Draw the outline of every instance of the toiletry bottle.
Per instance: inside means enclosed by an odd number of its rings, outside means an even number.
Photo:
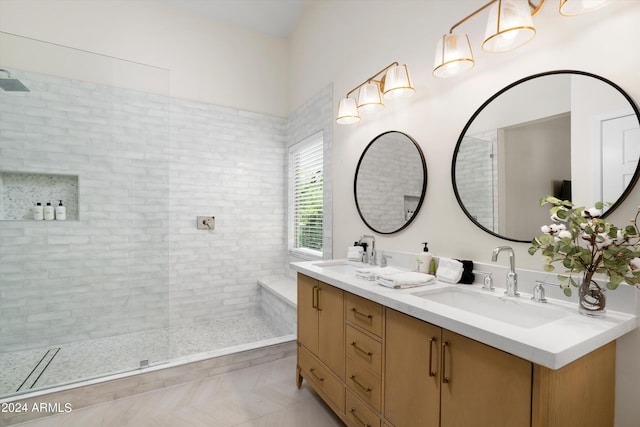
[[[33,212],[34,220],[43,220],[44,218],[44,212],[43,207],[40,202],[37,202],[36,206],[34,207]]]
[[[59,204],[55,209],[55,219],[58,220],[66,220],[66,209],[64,205],[63,207],[62,200],[59,200]]]
[[[54,208],[49,201],[46,205],[43,209],[43,212],[44,220],[53,220],[55,219]]]
[[[424,244],[423,252],[418,255],[419,263],[419,272],[424,273],[429,273],[432,260],[432,257],[427,246],[428,242],[422,242],[423,246]]]

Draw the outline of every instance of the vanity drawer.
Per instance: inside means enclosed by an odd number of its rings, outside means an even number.
[[[382,361],[382,354],[381,343],[371,337],[349,325],[346,325],[346,352],[348,356],[357,361],[362,365],[367,367],[379,376],[381,375]]]
[[[346,315],[347,321],[365,329],[380,337],[382,336],[382,322],[383,314],[382,305],[349,293],[347,293],[347,311]]]
[[[346,392],[346,409],[345,413],[349,426],[360,427],[368,426],[373,427],[380,427],[381,422],[379,417],[349,391]]]
[[[328,368],[318,360],[302,346],[298,346],[298,365],[307,381],[312,385],[314,389],[322,395],[326,396],[334,406],[338,409],[340,413],[344,413],[344,407],[345,399],[344,397],[345,389],[338,378],[333,375]]]
[[[381,385],[381,378],[359,364],[348,356],[346,364],[346,373],[345,380],[347,387],[378,411],[381,411]]]

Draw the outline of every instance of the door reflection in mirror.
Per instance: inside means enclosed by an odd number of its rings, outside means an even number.
[[[538,201],[542,196],[551,195],[570,199],[579,205],[590,206],[601,200],[615,202],[608,212],[616,208],[628,194],[638,178],[638,161],[640,157],[640,133],[637,107],[626,93],[615,84],[599,76],[577,71],[555,71],[531,76],[511,84],[494,95],[475,112],[461,134],[455,149],[452,165],[452,178],[455,194],[462,209],[473,222],[487,232],[509,240],[528,242],[539,233],[539,227],[549,221],[547,210],[539,207]],[[566,188],[571,188],[569,197]]]

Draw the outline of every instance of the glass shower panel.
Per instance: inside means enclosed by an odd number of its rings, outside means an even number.
[[[169,359],[169,265],[168,261],[169,197],[169,70],[33,40],[0,32],[0,66],[30,90],[21,92],[0,89],[0,397],[98,377],[160,363]],[[34,220],[33,209],[36,203],[58,205],[60,199],[67,208],[67,220]]]

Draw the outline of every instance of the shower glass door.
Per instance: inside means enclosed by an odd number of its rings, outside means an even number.
[[[150,366],[169,360],[169,158],[169,70],[38,41],[0,32],[0,68],[23,85],[0,85],[0,398]],[[65,207],[66,219],[41,220],[33,218],[36,204]]]

